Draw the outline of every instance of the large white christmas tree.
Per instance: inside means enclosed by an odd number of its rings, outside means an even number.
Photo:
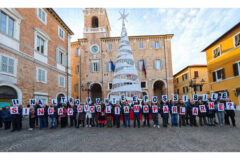
[[[114,79],[113,77],[111,95],[115,96],[119,96],[123,94],[127,97],[131,97],[135,95],[139,97],[140,98],[142,91],[139,83],[137,70],[136,70],[134,62],[134,57],[133,57],[131,48],[129,43],[129,39],[127,33],[125,25],[125,21],[127,16],[124,9],[123,13],[120,13],[121,17],[119,18],[122,19],[122,28],[119,46],[118,51],[117,60],[115,64]]]

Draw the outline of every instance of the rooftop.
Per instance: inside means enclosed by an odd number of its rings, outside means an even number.
[[[198,67],[207,67],[207,65],[199,64],[194,64],[196,65],[191,65],[187,66],[172,76],[175,77],[176,76],[185,70],[189,68]]]

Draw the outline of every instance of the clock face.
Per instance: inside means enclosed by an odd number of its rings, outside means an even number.
[[[97,52],[98,54],[99,48],[97,45],[94,45],[90,47],[92,48],[90,49],[92,53],[96,54]]]

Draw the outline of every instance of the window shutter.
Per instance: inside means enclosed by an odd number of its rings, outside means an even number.
[[[145,68],[146,71],[147,69],[147,60],[145,60],[143,61]]]
[[[152,48],[155,48],[155,42],[153,40],[152,44]]]
[[[138,63],[138,70],[141,70],[140,66],[140,62],[139,59],[137,65]]]
[[[59,57],[60,59],[59,52],[58,48],[56,48],[56,49],[56,62],[59,63],[60,63]]]
[[[109,72],[110,71],[109,67],[110,63],[108,62],[106,62],[106,71]]]
[[[100,63],[97,63],[97,72],[101,71],[100,70]]]
[[[216,80],[216,72],[212,72],[213,80],[214,83]]]
[[[159,48],[161,48],[161,44],[162,45],[160,40],[159,43]]]
[[[153,65],[154,69],[157,69],[156,64],[156,60],[153,60]]]
[[[9,73],[13,74],[14,72],[14,60],[10,58],[7,60],[9,60],[8,67],[8,73]]]
[[[160,68],[162,71],[163,67],[163,61],[164,60],[160,59]]]
[[[90,63],[90,71],[93,72],[93,63]]]
[[[233,72],[234,76],[238,76],[239,74],[238,67],[238,63],[234,63],[236,64],[233,64]]]
[[[222,72],[222,79],[225,79],[225,71],[223,67]]]
[[[46,79],[45,74],[46,72],[42,70],[42,81],[45,82],[46,81],[45,77]]]

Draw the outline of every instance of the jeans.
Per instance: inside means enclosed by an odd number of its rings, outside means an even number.
[[[45,128],[47,128],[47,121],[45,117],[39,117],[40,129],[44,127]]]
[[[140,127],[140,113],[134,113],[134,127],[136,127],[136,121],[137,119],[138,127]]]
[[[179,115],[179,126],[181,127],[182,126],[186,126],[185,119],[185,115]]]
[[[144,124],[142,125],[146,126],[146,121],[149,128],[150,126],[149,117],[149,113],[145,113],[143,114],[144,116]]]
[[[222,111],[221,111],[217,112],[217,113],[219,125],[223,125],[224,123],[224,112]]]
[[[158,113],[153,113],[152,115],[154,123],[154,125],[159,125],[158,118]]]
[[[125,127],[128,126],[130,127],[130,118],[129,113],[128,115],[124,115],[125,125]]]
[[[55,127],[56,129],[57,125],[57,122],[56,117],[50,117],[51,121],[51,128]]]
[[[172,114],[171,116],[171,120],[172,126],[177,126],[178,125],[177,120],[177,114]]]

